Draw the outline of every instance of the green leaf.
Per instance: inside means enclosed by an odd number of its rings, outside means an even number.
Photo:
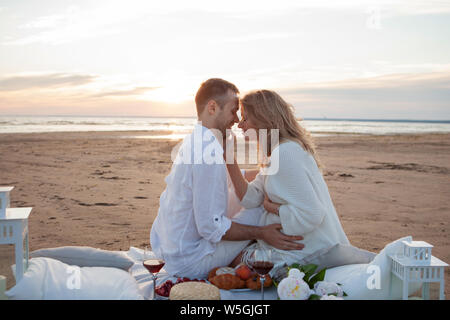
[[[292,265],[288,267],[288,271],[289,270],[293,268],[301,269],[300,268],[302,267],[297,263],[293,264]]]
[[[314,284],[319,281],[323,281],[325,277],[326,268],[325,268],[319,272],[310,279],[308,283],[310,287],[310,289],[312,289],[314,288]]]
[[[343,295],[344,296],[348,296],[344,290]]]
[[[303,273],[304,272],[306,273],[313,272],[317,269],[318,266],[314,264],[307,264],[309,265],[304,265],[300,267]]]
[[[301,267],[300,270],[301,271],[306,274],[305,275],[304,278],[305,282],[308,282],[310,278],[314,273],[318,266],[314,264],[309,264]]]
[[[273,285],[277,288],[278,287],[278,283],[273,279],[272,280]]]
[[[308,300],[320,300],[321,296],[314,294],[310,295],[310,296]]]

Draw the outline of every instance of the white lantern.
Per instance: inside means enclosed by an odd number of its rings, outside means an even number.
[[[6,209],[10,207],[10,193],[14,187],[10,187],[9,186],[5,187],[0,187],[0,218],[5,218],[6,216]]]
[[[16,279],[16,283],[21,279],[28,266],[29,252],[28,219],[29,215],[31,212],[32,208],[10,208],[10,203],[9,194],[14,187],[0,187],[0,244],[15,244],[15,253],[16,271],[15,275]]]
[[[439,299],[441,300],[445,300],[444,291],[444,268],[449,265],[433,256],[431,253],[433,246],[427,242],[421,241],[402,241],[403,249],[401,254],[390,255],[391,263],[391,270],[393,274],[403,281],[403,291],[402,296],[403,300],[408,300],[408,288],[409,282],[422,282],[422,299],[429,299],[429,283],[434,282],[440,282]],[[391,280],[391,287],[392,285],[392,278]]]
[[[433,245],[427,243],[423,241],[402,241],[403,245],[403,256],[412,260],[416,263],[421,264],[419,263],[429,264],[431,260],[432,252]]]

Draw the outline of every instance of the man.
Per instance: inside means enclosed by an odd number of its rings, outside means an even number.
[[[152,249],[157,256],[164,259],[166,271],[174,277],[205,278],[213,267],[229,265],[249,243],[250,240],[261,239],[275,247],[285,250],[300,250],[304,245],[294,242],[304,239],[300,236],[288,236],[280,232],[281,225],[258,226],[238,223],[227,218],[228,189],[226,168],[223,156],[222,142],[227,130],[239,121],[237,114],[239,107],[238,88],[225,80],[213,78],[203,83],[197,93],[195,99],[199,123],[195,127],[192,134],[184,139],[170,173],[165,180],[167,186],[160,198],[160,208],[151,229],[150,240]],[[259,208],[247,210],[246,215],[257,217]]]

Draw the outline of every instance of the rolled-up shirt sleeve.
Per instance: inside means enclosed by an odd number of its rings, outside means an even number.
[[[249,209],[258,207],[262,205],[264,201],[264,176],[260,171],[252,182],[248,183],[247,191],[241,201],[241,204],[244,208]]]
[[[219,242],[228,229],[231,227],[231,220],[226,216],[227,210],[227,199],[228,201],[226,174],[225,169],[223,164],[193,164],[193,184],[192,188],[193,196],[193,205],[194,217],[198,232],[202,237],[211,242],[215,243]]]

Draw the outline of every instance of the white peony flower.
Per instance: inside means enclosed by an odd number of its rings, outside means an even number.
[[[341,297],[337,297],[333,295],[326,295],[322,296],[320,300],[343,300],[345,299]]]
[[[277,290],[280,299],[285,300],[307,300],[313,292],[309,287],[307,283],[303,279],[305,274],[294,268],[289,271],[288,277],[282,280],[279,284]]]
[[[320,296],[324,296],[330,294],[337,294],[338,297],[342,297],[344,292],[342,288],[334,282],[318,281],[314,286],[314,290],[316,294]]]

